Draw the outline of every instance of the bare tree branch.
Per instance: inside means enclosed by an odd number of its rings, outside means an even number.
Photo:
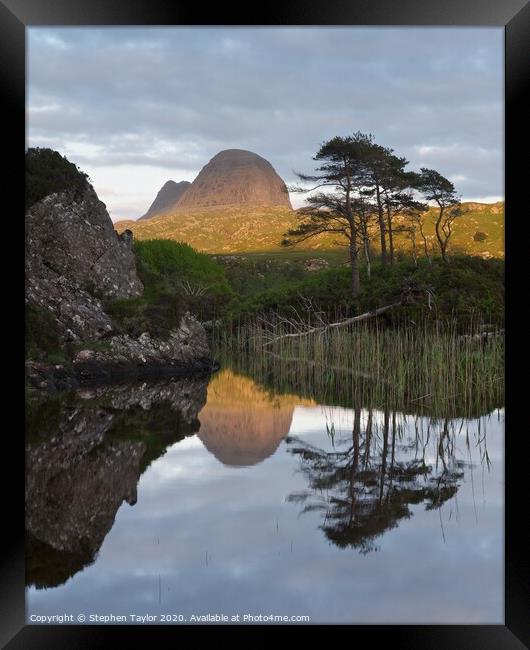
[[[302,331],[291,333],[282,334],[275,337],[263,344],[263,347],[270,345],[280,339],[288,339],[297,338],[314,334],[321,334],[326,331],[343,327],[356,323],[368,320],[378,316],[390,310],[403,304],[403,300],[401,300],[362,314],[357,316],[333,323],[326,324],[314,327],[308,326]],[[294,322],[289,324],[295,326]]]

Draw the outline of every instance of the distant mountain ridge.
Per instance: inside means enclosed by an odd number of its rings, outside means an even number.
[[[145,214],[139,217],[138,221],[152,218],[165,212],[174,206],[191,185],[190,181],[183,181],[176,183],[175,181],[169,180],[162,186],[153,202]]]

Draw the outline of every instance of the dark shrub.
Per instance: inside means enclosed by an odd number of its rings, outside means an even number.
[[[26,210],[34,204],[50,194],[68,189],[73,191],[75,198],[80,198],[85,190],[90,186],[88,176],[78,168],[75,164],[70,162],[58,152],[48,148],[29,148],[26,153],[25,160],[25,204]]]

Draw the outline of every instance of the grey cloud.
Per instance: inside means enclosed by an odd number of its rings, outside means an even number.
[[[309,170],[312,166],[311,157],[324,139],[358,130],[372,132],[381,143],[408,157],[412,165],[438,166],[443,174],[467,178],[457,189],[471,196],[502,195],[503,41],[501,29],[292,28],[33,28],[29,29],[28,137],[30,145],[42,144],[76,152],[76,143],[93,146],[90,151],[81,145],[75,162],[95,166],[140,164],[197,171],[222,148],[248,148],[267,158],[287,181],[293,178],[292,169]],[[446,147],[449,154],[417,155],[419,147]]]

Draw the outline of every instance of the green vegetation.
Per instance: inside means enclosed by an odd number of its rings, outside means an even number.
[[[66,157],[49,148],[28,148],[25,157],[25,204],[26,210],[34,204],[50,194],[66,190],[72,190],[76,199],[89,187],[89,177],[73,163],[69,162]]]
[[[353,299],[357,300],[361,291],[360,265],[363,258],[369,280],[373,258],[373,241],[379,241],[382,267],[396,262],[394,235],[399,231],[406,233],[410,240],[414,261],[418,259],[418,238],[423,242],[425,257],[430,261],[436,253],[447,264],[450,260],[449,246],[456,224],[465,214],[453,183],[435,170],[422,167],[419,173],[405,170],[410,161],[396,155],[393,149],[376,144],[373,135],[358,132],[350,136],[333,138],[323,143],[313,158],[316,163],[313,173],[296,175],[304,185],[293,187],[293,191],[307,194],[305,206],[298,211],[299,220],[296,226],[287,230],[282,241],[282,246],[295,246],[326,234],[333,234],[347,246],[350,271],[350,291]],[[425,231],[425,219],[428,208],[434,215],[435,248],[429,252],[430,244]],[[398,226],[395,220],[399,217],[406,220]],[[426,203],[416,200],[418,193]]]
[[[462,327],[467,326],[479,313],[491,323],[502,323],[504,318],[504,261],[490,260],[463,256],[453,258],[449,266],[436,259],[431,265],[425,260],[418,260],[417,265],[410,259],[398,260],[394,265],[383,267],[378,263],[373,265],[370,280],[365,269],[361,269],[362,288],[357,303],[352,300],[349,289],[350,277],[349,269],[343,266],[312,272],[303,271],[302,265],[295,261],[259,261],[246,257],[240,266],[232,264],[225,272],[238,297],[229,304],[226,314],[230,318],[242,319],[273,311],[288,316],[296,312],[310,320],[316,312],[324,312],[325,318],[333,321],[377,308],[394,302],[405,296],[409,298],[404,306],[384,315],[383,321],[389,323],[405,319],[414,320],[421,317],[434,321],[456,318]]]
[[[352,299],[350,290],[350,269],[344,264],[313,272],[304,271],[301,259],[268,259],[248,255],[225,258],[227,276],[238,295],[213,337],[214,353],[221,362],[247,375],[276,392],[296,393],[326,404],[386,408],[438,417],[476,417],[504,404],[504,341],[502,335],[482,336],[502,328],[504,317],[504,261],[464,256],[453,257],[448,265],[439,258],[429,263],[427,259],[414,260],[398,255],[393,265],[373,264],[371,278],[367,278],[366,267],[361,269],[361,290],[357,302]],[[283,335],[306,331],[308,327],[334,322],[405,299],[404,303],[371,320],[342,327],[290,338]]]
[[[456,319],[463,331],[480,314],[488,323],[501,324],[504,318],[504,261],[464,256],[453,257],[449,265],[436,258],[430,263],[425,259],[412,260],[399,253],[393,265],[382,266],[381,262],[374,262],[370,278],[365,267],[360,269],[361,289],[357,302],[352,299],[350,289],[350,272],[344,261],[344,251],[327,257],[329,268],[317,271],[306,271],[307,255],[278,254],[273,256],[263,254],[220,256],[214,258],[194,251],[190,246],[166,240],[136,242],[134,246],[139,274],[145,286],[144,296],[135,299],[114,301],[105,308],[121,331],[137,336],[146,330],[162,338],[171,329],[177,326],[184,312],[189,311],[203,321],[239,322],[275,312],[286,317],[299,316],[311,321],[317,312],[330,322],[359,314],[404,299],[404,305],[380,317],[380,321],[387,324],[424,319],[438,321]]]
[[[137,337],[147,330],[154,336],[165,337],[168,331],[178,326],[181,317],[187,310],[195,314],[202,320],[210,320],[223,310],[232,298],[232,290],[226,278],[224,268],[211,259],[208,255],[197,252],[187,244],[166,240],[136,241],[134,247],[138,274],[146,289],[141,297],[130,300],[117,300],[105,306],[105,310],[113,319],[119,330]]]
[[[136,240],[167,239],[186,242],[198,250],[206,253],[222,255],[240,254],[289,259],[315,256],[327,258],[339,256],[346,259],[347,247],[337,244],[337,237],[330,234],[323,234],[299,244],[293,249],[282,249],[281,242],[285,231],[296,226],[298,213],[280,208],[256,209],[224,209],[220,208],[202,213],[181,213],[156,217],[145,221],[120,221],[115,224],[116,231],[121,232],[127,228],[133,231]],[[465,254],[487,258],[504,258],[504,202],[490,204],[462,203],[461,206],[465,214],[454,222],[450,248],[453,255]],[[393,240],[396,253],[412,254],[412,242],[405,228],[409,228],[409,219],[399,214],[393,218],[394,233]],[[437,211],[430,207],[424,215],[423,224],[430,254],[436,253],[435,224]],[[374,257],[381,254],[375,224],[369,224],[371,239],[370,245]],[[425,256],[422,239],[418,234],[416,244],[419,258]],[[486,240],[477,240],[473,237],[477,231],[487,234]]]
[[[167,239],[187,242],[196,249],[208,253],[230,254],[234,252],[265,251],[280,250],[280,244],[284,230],[294,225],[296,213],[289,209],[280,207],[247,206],[243,207],[215,208],[202,211],[195,210],[157,216],[147,220],[117,222],[114,227],[120,232],[126,228],[132,230],[136,240]]]
[[[187,244],[158,239],[158,240],[134,242],[134,250],[137,261],[137,271],[146,288],[146,293],[153,295],[161,291],[180,290],[189,295],[203,295],[208,292],[212,294],[221,294],[229,292],[229,287],[222,268],[211,259],[208,255],[200,253]]]
[[[216,258],[226,269],[226,276],[237,298],[237,305],[251,298],[259,298],[259,295],[265,291],[286,288],[296,286],[310,275],[304,269],[303,262],[281,259],[271,259],[267,257],[255,256],[231,256],[226,258]]]

